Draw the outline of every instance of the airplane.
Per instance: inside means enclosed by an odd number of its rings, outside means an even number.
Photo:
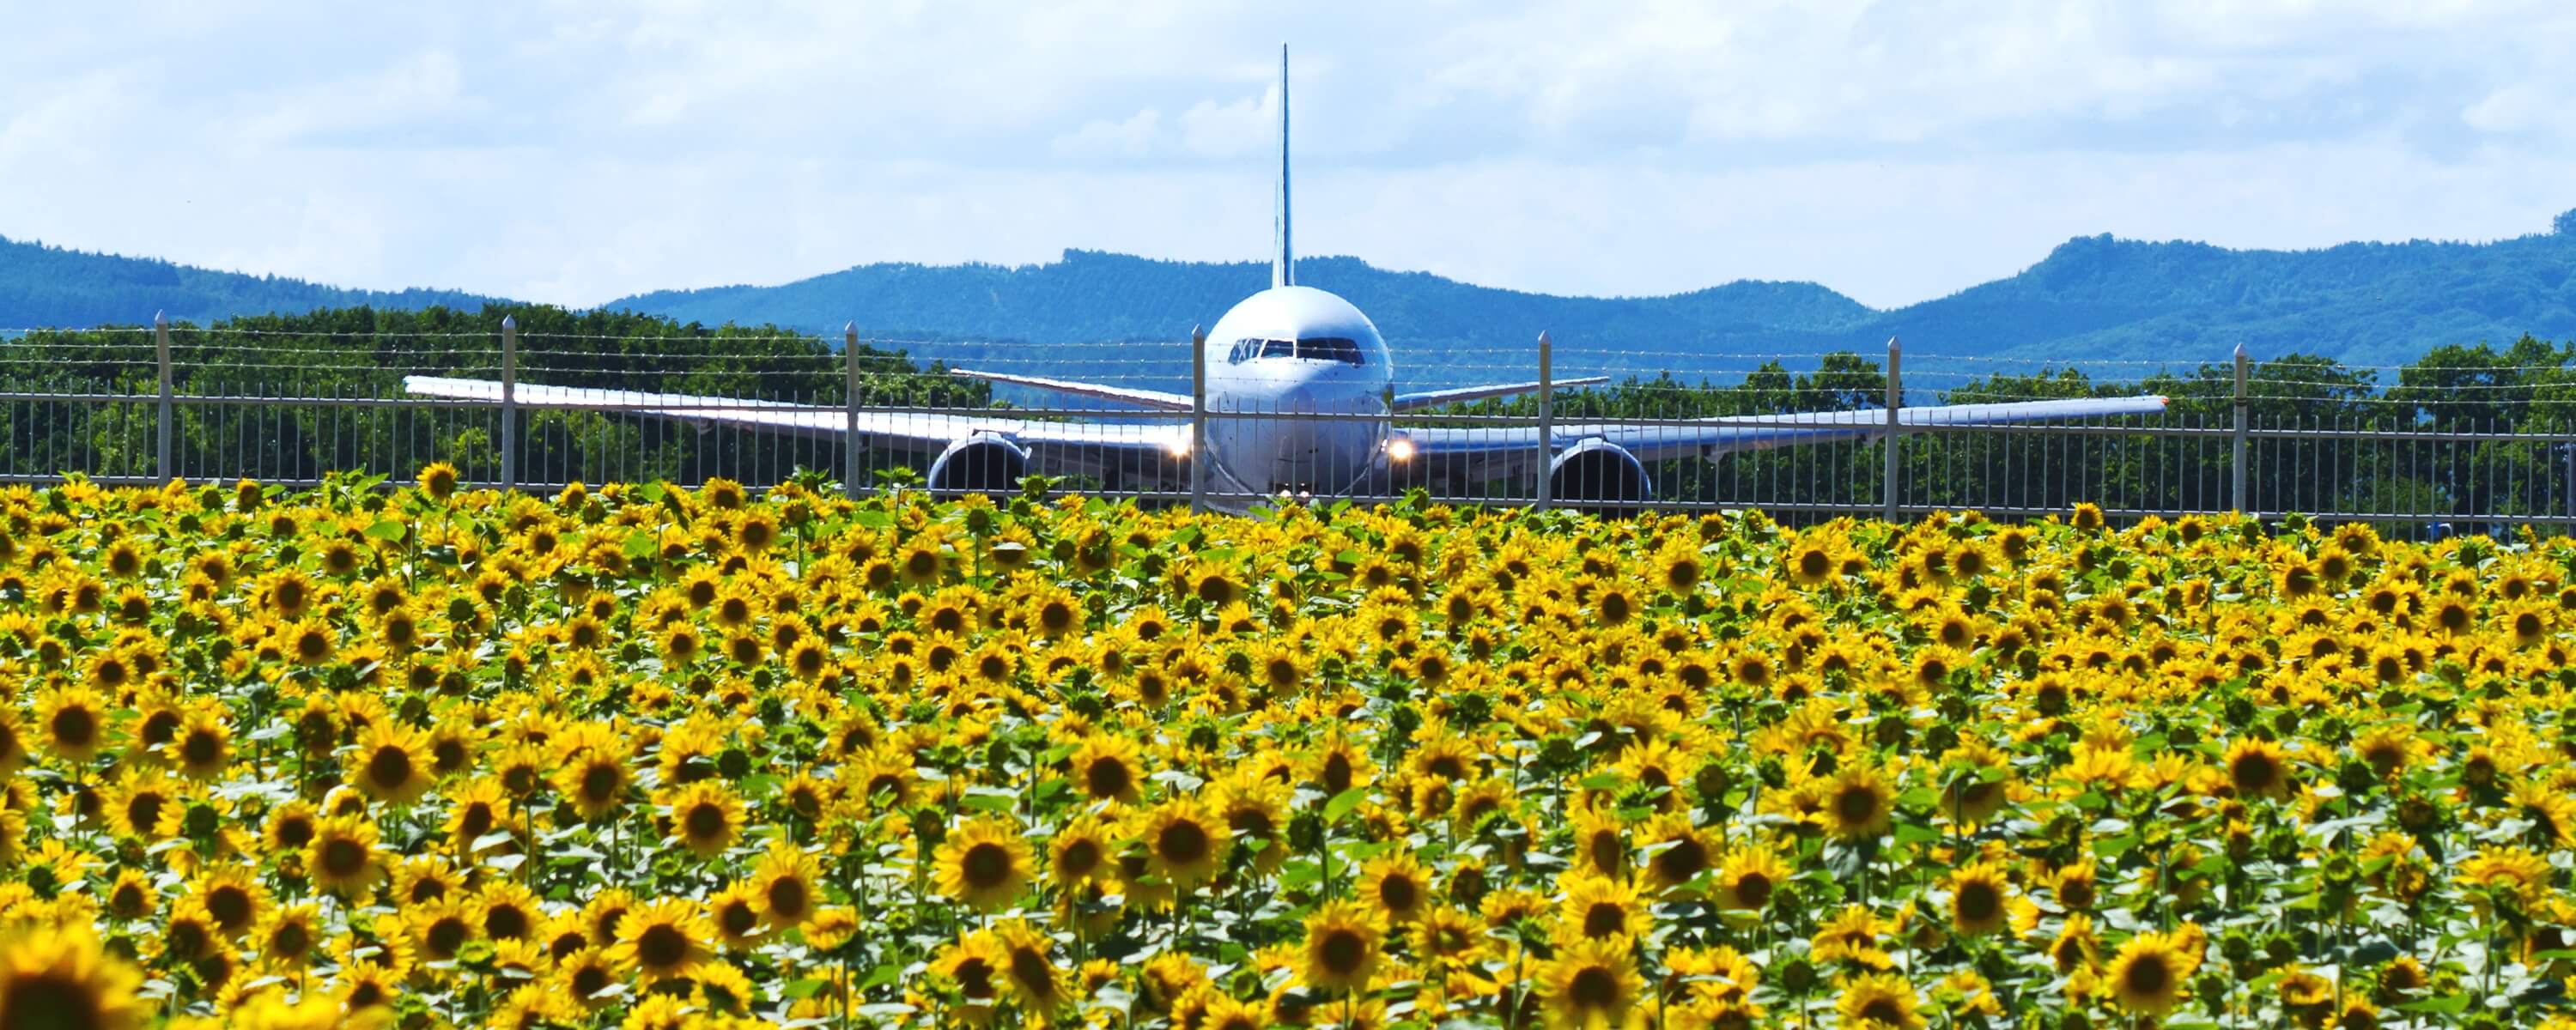
[[[1547,499],[1608,510],[1653,502],[1649,463],[1779,447],[1878,438],[1891,429],[1885,409],[1654,422],[1646,425],[1582,421],[1549,426],[1543,452],[1537,424],[1396,427],[1393,416],[1472,400],[1538,392],[1544,384],[1533,381],[1398,393],[1391,351],[1371,320],[1343,297],[1296,281],[1291,226],[1287,47],[1280,63],[1279,162],[1271,287],[1240,301],[1193,341],[1204,369],[1205,439],[1192,431],[1195,402],[1189,394],[971,369],[951,369],[953,375],[1124,404],[1161,416],[1150,421],[1065,421],[987,414],[837,409],[741,399],[517,383],[514,403],[537,408],[581,408],[826,439],[857,435],[865,446],[931,457],[924,484],[935,494],[1010,492],[1031,472],[1085,477],[1109,492],[1191,491],[1195,471],[1212,506],[1239,510],[1282,495],[1385,497],[1409,485],[1432,485],[1436,491],[1542,475]],[[1900,426],[1996,424],[2146,414],[2163,411],[2165,397],[2132,397],[1900,407],[1893,421]],[[406,376],[405,389],[416,395],[490,404],[503,400],[499,381]],[[1546,384],[1572,389],[1606,382],[1607,377],[1579,377]]]

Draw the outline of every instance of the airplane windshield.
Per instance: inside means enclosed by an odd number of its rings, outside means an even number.
[[[1356,340],[1344,337],[1319,337],[1299,340],[1250,338],[1239,340],[1229,348],[1227,359],[1230,364],[1258,358],[1292,358],[1306,360],[1332,361],[1356,366],[1365,364],[1364,352]]]
[[[1356,340],[1342,337],[1303,338],[1297,342],[1297,357],[1308,360],[1327,360],[1353,365],[1365,364],[1362,350]]]

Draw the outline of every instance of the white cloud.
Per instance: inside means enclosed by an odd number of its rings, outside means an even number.
[[[1659,293],[1743,277],[1815,279],[1880,305],[1917,300],[2015,271],[2070,235],[2097,233],[2300,247],[2354,238],[2491,237],[2539,230],[2576,200],[2576,105],[2551,85],[2576,9],[2534,2],[2185,2],[1704,3],[1276,6],[1087,0],[1057,4],[518,5],[482,0],[420,10],[252,0],[215,11],[175,0],[13,11],[13,66],[0,91],[0,234],[365,286],[452,286],[578,304],[661,287],[791,279],[870,260],[1047,260],[1068,245],[1186,258],[1256,258],[1268,239],[1276,43],[1295,46],[1302,247],[1524,289]]]

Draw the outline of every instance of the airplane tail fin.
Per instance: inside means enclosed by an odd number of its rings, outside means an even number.
[[[1279,96],[1280,165],[1276,203],[1276,251],[1274,255],[1273,287],[1294,285],[1291,228],[1291,205],[1289,152],[1288,46],[1283,42],[1281,53]]]

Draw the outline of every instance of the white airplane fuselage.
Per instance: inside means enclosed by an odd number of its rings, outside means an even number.
[[[1208,401],[1207,450],[1194,460],[1209,460],[1221,488],[1262,493],[1346,493],[1384,466],[1394,370],[1385,343],[1373,323],[1353,305],[1330,292],[1306,286],[1271,287],[1240,302],[1221,317],[1205,338]]]

